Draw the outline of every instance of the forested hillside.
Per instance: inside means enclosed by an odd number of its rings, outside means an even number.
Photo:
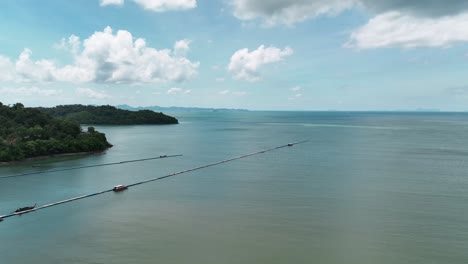
[[[27,158],[50,155],[80,152],[102,151],[112,145],[108,143],[104,134],[94,130],[91,126],[84,133],[78,123],[55,118],[45,113],[33,108],[25,108],[20,102],[11,106],[7,106],[0,103],[0,162],[21,160]]]
[[[36,108],[39,110],[58,118],[76,122],[82,124],[96,124],[119,125],[129,125],[152,124],[162,125],[165,124],[177,124],[178,120],[175,118],[162,113],[154,112],[149,110],[131,111],[119,109],[113,106],[105,105],[107,106],[64,105],[60,105],[52,108]]]

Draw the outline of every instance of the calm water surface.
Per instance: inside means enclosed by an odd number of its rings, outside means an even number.
[[[105,263],[322,263],[327,264],[468,263],[468,114],[269,112],[235,113],[191,113],[175,114],[182,124],[170,126],[98,126],[115,146],[102,155],[42,161],[0,168],[0,176],[38,170],[88,165],[181,153],[183,157],[14,178],[0,179],[0,214],[8,213],[21,206],[37,203],[43,204],[146,179],[298,140],[309,139],[309,143],[136,187],[122,193],[112,193],[8,219],[0,224],[0,264]],[[42,164],[37,169],[30,166],[37,163]]]

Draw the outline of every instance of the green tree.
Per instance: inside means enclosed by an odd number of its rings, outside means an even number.
[[[36,109],[30,108],[25,108],[23,104],[19,103],[9,106],[5,105],[0,102],[0,161],[9,161],[20,160],[26,158],[46,155],[68,153],[83,151],[97,151],[104,150],[112,145],[108,143],[104,134],[100,133],[93,128],[88,128],[88,133],[83,133],[79,124],[71,121],[58,119],[51,116]]]

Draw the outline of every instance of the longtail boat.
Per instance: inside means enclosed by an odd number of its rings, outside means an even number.
[[[37,204],[36,204],[32,206],[30,206],[22,207],[15,210],[15,213],[20,213],[22,212],[31,210],[35,208]]]

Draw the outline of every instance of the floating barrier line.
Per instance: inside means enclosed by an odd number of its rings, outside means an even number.
[[[251,153],[224,160],[193,168],[184,170],[163,176],[154,178],[147,180],[138,182],[131,184],[125,186],[131,187],[148,183],[160,180],[182,174],[214,166],[253,156],[262,154],[283,148],[289,147],[300,144],[308,142],[309,141],[301,141],[299,142],[291,143],[268,149]],[[0,221],[6,218],[29,213],[66,203],[104,194],[110,192],[114,191],[114,188],[94,193],[80,196],[56,202],[37,207],[33,209],[20,212],[16,212],[1,216],[0,217]]]
[[[209,164],[193,168],[177,172],[167,175],[147,180],[127,185],[129,187],[135,186],[155,181],[175,176],[181,174],[190,172],[206,168],[233,161],[245,158],[252,156],[261,154],[279,149],[307,142],[308,141],[300,141],[302,142],[291,143],[273,148],[256,152],[239,156],[225,160]]]
[[[49,173],[80,169],[105,166],[118,165],[128,163],[140,162],[144,161],[160,159],[166,158],[179,157],[183,155],[179,154],[176,154],[178,155],[166,155],[155,157],[139,159],[122,161],[102,164],[90,165],[74,167],[51,170],[49,170],[39,171],[26,173],[18,174],[4,176],[0,176],[0,179],[10,178],[17,177],[33,175]]]

